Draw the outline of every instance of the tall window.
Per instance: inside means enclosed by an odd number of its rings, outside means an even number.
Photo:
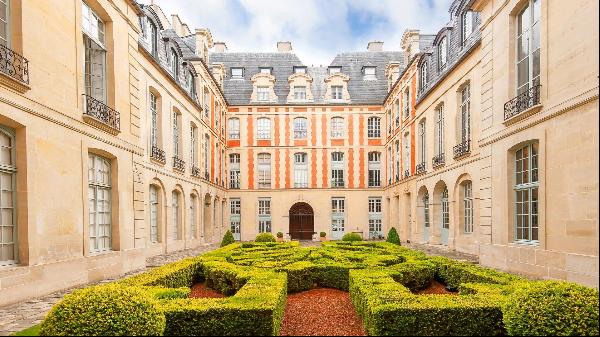
[[[426,120],[422,120],[419,124],[418,128],[419,150],[419,164],[425,163],[426,161]]]
[[[175,190],[172,193],[172,220],[171,225],[169,228],[169,240],[180,240],[179,229],[181,226],[181,213],[180,215],[181,208],[180,195],[179,191]]]
[[[204,116],[205,118],[209,118],[210,114],[210,103],[211,99],[209,90],[206,87],[204,90]]]
[[[228,127],[229,133],[229,139],[240,139],[240,120],[237,118],[230,118],[228,122],[229,123]]]
[[[260,86],[258,87],[257,88],[257,100],[260,101],[269,101],[269,87],[264,86]]]
[[[230,229],[236,240],[240,240],[241,224],[241,198],[230,198]]]
[[[341,86],[332,86],[331,89],[331,99],[334,100],[342,100],[343,98],[343,87]]]
[[[151,92],[150,95],[150,100],[151,122],[151,147],[158,147],[159,134],[158,129],[158,125],[159,121],[158,116],[158,100],[155,94]]]
[[[307,134],[308,122],[307,118],[301,117],[299,117],[294,119],[294,139],[305,139],[307,138]]]
[[[447,51],[448,53],[447,38],[443,37],[440,42],[438,46],[438,66],[440,70],[442,70],[446,67],[447,63]]]
[[[345,126],[344,119],[341,117],[335,117],[331,118],[331,137],[334,138],[343,138],[344,136],[344,132]]]
[[[424,196],[422,200],[423,204],[424,216],[424,227],[428,228],[429,226],[430,228],[430,212],[429,195],[426,191]]]
[[[230,167],[229,165],[230,173],[230,182],[229,187],[232,189],[239,189],[240,187],[240,154],[235,153],[237,154],[230,154],[229,157]]]
[[[470,140],[470,85],[465,85],[461,92],[461,103],[460,107],[461,115],[461,140],[464,142]]]
[[[198,163],[197,159],[198,155],[197,156],[198,140],[197,142],[198,134],[198,130],[196,126],[192,124],[191,123],[190,130],[190,163],[196,168]]]
[[[516,180],[514,188],[515,192],[515,210],[516,232],[515,239],[518,241],[537,242],[539,240],[538,235],[539,228],[538,221],[538,191],[539,187],[538,166],[538,144],[534,143],[526,146],[516,151],[515,162],[515,166]]]
[[[475,25],[475,21],[476,15],[475,17],[474,12],[469,10],[469,11],[464,12],[462,16],[462,38],[463,44],[473,32]]]
[[[398,99],[394,102],[395,120],[395,126],[398,127],[400,126],[400,100]]]
[[[391,183],[393,174],[393,167],[392,148],[390,147],[388,147],[387,152],[387,171],[388,183]]]
[[[177,52],[174,48],[171,48],[168,55],[169,73],[170,71],[171,75],[177,79],[179,75],[179,68],[178,70],[179,64],[179,58]]]
[[[272,221],[271,214],[271,198],[260,198],[258,201],[258,225],[259,233],[271,232],[271,225]]]
[[[17,169],[16,166],[15,154],[16,148],[15,143],[14,132],[0,128],[0,211],[2,216],[0,218],[0,266],[17,263],[18,259],[17,234],[15,194],[16,176]]]
[[[332,187],[344,187],[344,153],[340,152],[333,152],[332,155],[331,177],[332,181]]]
[[[436,155],[441,155],[445,153],[444,148],[444,117],[443,104],[437,108],[435,112],[436,118],[436,145],[435,149],[436,151]]]
[[[332,200],[332,232],[336,232],[340,233],[344,232],[345,226],[345,198],[341,197],[333,197]]]
[[[257,123],[257,139],[270,139],[271,137],[271,120],[268,118],[258,118]]]
[[[420,72],[420,86],[421,90],[423,90],[427,87],[428,81],[428,64],[429,63],[425,62],[421,65]]]
[[[307,153],[296,153],[294,156],[294,188],[308,188],[308,166]]]
[[[449,229],[449,209],[448,190],[445,186],[443,192],[442,190],[441,199],[441,204],[442,228],[445,229]]]
[[[411,106],[410,97],[410,88],[408,87],[404,90],[403,95],[403,112],[404,118],[408,118],[410,115],[410,104]]]
[[[258,156],[258,188],[271,188],[271,155],[268,153],[260,153]]]
[[[472,187],[472,183],[469,181],[463,184],[463,192],[464,198],[463,196],[464,226],[464,233],[473,233],[473,202]]]
[[[154,185],[150,185],[150,233],[151,243],[155,243],[159,242],[159,234],[158,236],[159,230],[159,201],[158,188]]]
[[[190,94],[191,97],[195,99],[196,90],[194,76],[190,70],[187,70],[185,74],[185,84],[189,94]]]
[[[368,212],[369,234],[369,238],[376,238],[382,236],[382,201],[381,197],[370,197],[368,200]]]
[[[92,154],[88,154],[88,183],[89,205],[89,222],[90,252],[95,253],[111,250],[112,246],[111,239],[112,216],[111,211],[111,165],[108,159]]]
[[[149,20],[148,22],[149,30],[150,46],[152,55],[155,57],[159,56],[158,55],[158,31],[157,27],[155,23]]]
[[[82,24],[84,48],[84,78],[85,94],[101,102],[106,103],[106,55],[104,22],[100,18],[84,1],[82,4]]]
[[[197,233],[196,235],[197,227],[197,199],[196,195],[192,194],[190,196],[190,216],[189,237],[193,239],[197,238]]]
[[[518,24],[516,41],[517,47],[517,93],[519,94],[524,92],[535,86],[540,84],[540,40],[541,0],[528,0],[526,7],[518,14],[517,23]]]
[[[380,124],[381,122],[379,117],[369,117],[367,121],[368,134],[368,138],[380,138],[381,136],[381,126]]]
[[[368,152],[368,187],[381,187],[381,152]]]
[[[396,152],[395,153],[395,157],[396,181],[399,181],[400,177],[401,168],[400,167],[400,144],[399,140],[396,140],[395,145]]]
[[[411,165],[411,144],[410,135],[408,132],[404,134],[403,145],[404,145],[403,154],[404,155],[403,162],[405,177],[410,175]]]
[[[173,111],[173,153],[174,157],[180,158],[180,137],[179,133],[180,127],[180,121],[181,119],[180,114],[175,111]]]
[[[10,47],[9,29],[10,25],[10,21],[9,0],[0,0],[0,45]]]
[[[299,101],[307,100],[306,99],[306,86],[294,86],[294,100]]]
[[[203,154],[204,159],[204,163],[205,179],[210,179],[210,136],[207,134],[205,134],[204,145],[204,156]]]

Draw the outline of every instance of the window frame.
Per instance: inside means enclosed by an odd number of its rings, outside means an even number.
[[[343,85],[332,85],[331,88],[331,99],[334,101],[339,101],[343,100]]]
[[[526,0],[522,9],[518,11],[515,17],[515,23],[516,27],[515,32],[515,89],[516,95],[523,93],[541,83],[541,35],[541,19],[541,0]],[[520,74],[519,65],[527,58],[527,82],[520,85],[519,80]],[[520,59],[519,56],[519,49],[521,45],[518,40],[527,33],[527,55]],[[525,12],[529,12],[529,22],[524,32],[520,32],[521,27],[520,22],[520,18]],[[535,41],[534,28],[537,24],[538,34],[537,38],[538,44],[537,49],[533,50],[533,42]],[[534,75],[535,63],[534,54],[538,51],[538,74]],[[535,17],[536,2],[538,6],[539,18]]]
[[[258,221],[258,233],[272,233],[272,221],[271,198],[259,198],[258,201],[257,219]]]
[[[102,156],[92,153],[88,153],[88,190],[89,212],[88,216],[89,222],[89,231],[88,235],[89,239],[89,247],[88,252],[91,254],[100,254],[113,250],[113,236],[112,189],[112,165],[111,160]],[[100,224],[98,219],[100,210],[98,204],[99,191],[103,191],[105,199],[101,200],[108,209],[103,209],[104,213],[103,219],[109,222]],[[98,180],[98,174],[106,175],[106,181],[102,178]],[[98,161],[104,166],[97,168]],[[100,238],[105,243],[98,245]],[[94,221],[91,220],[94,216]],[[94,205],[92,210],[92,204]]]
[[[382,202],[382,197],[368,197],[368,214],[369,238],[375,238],[383,235],[383,220],[382,211],[383,207]]]
[[[259,117],[257,120],[257,131],[256,136],[257,140],[270,140],[271,138],[271,119],[267,117]]]
[[[465,234],[469,234],[473,233],[474,229],[474,210],[473,187],[471,181],[466,181],[462,184],[463,194],[463,230]]]
[[[271,174],[272,168],[271,169],[272,163],[272,157],[270,153],[262,152],[257,155],[257,172],[258,178],[257,180],[259,189],[270,189],[272,186],[272,178]]]
[[[233,80],[243,80],[244,78],[244,68],[242,67],[231,67],[230,70],[230,79]],[[234,74],[234,71],[238,71],[238,70],[240,71],[240,75],[239,76]]]
[[[333,116],[330,121],[331,125],[331,138],[334,139],[343,139],[345,136],[345,121],[344,117],[338,116]]]
[[[258,102],[267,102],[269,101],[270,91],[270,87],[268,86],[257,86],[257,91],[256,98]]]
[[[377,188],[381,187],[381,158],[382,154],[378,151],[372,151],[368,153],[368,188]]]
[[[228,135],[229,139],[235,140],[239,140],[241,138],[240,129],[240,119],[237,117],[232,117],[228,119]]]
[[[229,189],[240,189],[241,184],[240,175],[241,157],[239,153],[230,153],[229,156]]]
[[[367,120],[367,137],[370,138],[381,138],[381,118],[377,116],[370,116]]]
[[[540,229],[539,222],[539,205],[540,201],[539,192],[540,188],[539,173],[539,145],[536,141],[520,147],[514,151],[514,184],[513,188],[514,198],[514,241],[518,243],[539,244]],[[519,229],[526,229],[528,240],[519,236]],[[519,216],[527,220],[527,226],[519,226]],[[519,212],[519,203],[527,207],[527,213]],[[523,150],[527,150],[527,157],[519,156],[519,152],[523,152]],[[522,162],[521,170],[519,170],[519,162]],[[523,178],[524,173],[526,173],[526,182]],[[519,174],[521,179],[519,182]],[[536,239],[533,239],[535,234]]]
[[[344,152],[339,151],[335,151],[331,153],[331,167],[330,171],[331,177],[331,184],[332,188],[341,188],[345,187],[345,163]]]
[[[298,152],[294,154],[294,188],[309,188],[308,165],[309,167],[308,158],[308,154],[305,152]]]
[[[440,40],[440,41],[437,47],[438,61],[438,70],[440,71],[444,70],[447,66],[448,60],[448,40],[447,36],[443,36]]]
[[[12,227],[12,237],[10,242],[6,242],[0,241],[0,248],[1,250],[3,245],[12,245],[12,260],[3,260],[2,251],[0,251],[0,267],[5,266],[11,266],[19,263],[19,236],[18,230],[19,226],[18,219],[18,208],[16,197],[16,192],[18,188],[16,178],[17,174],[16,157],[16,137],[13,130],[0,125],[0,134],[4,135],[9,140],[10,146],[0,146],[0,151],[8,151],[9,158],[9,162],[4,162],[0,163],[0,173],[3,174],[10,175],[9,183],[11,184],[11,193],[10,193],[12,201],[9,206],[5,206],[2,200],[2,196],[0,193],[0,210],[4,211],[10,208],[12,224],[4,224],[2,219],[0,219],[0,229],[4,227]],[[8,191],[3,185],[2,180],[0,180],[0,189],[4,193]]]

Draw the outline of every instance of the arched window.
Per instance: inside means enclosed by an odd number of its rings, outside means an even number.
[[[381,152],[368,152],[368,187],[381,187]]]
[[[172,193],[172,221],[171,225],[169,229],[169,240],[181,240],[179,228],[181,228],[181,207],[180,192],[175,189]]]
[[[331,118],[331,137],[334,138],[343,138],[344,136],[344,118],[342,117],[335,117]]]
[[[88,180],[89,202],[89,229],[90,245],[89,250],[93,253],[108,251],[112,249],[112,226],[111,203],[111,167],[110,160],[91,153],[88,156]]]
[[[159,242],[159,227],[160,229],[159,222],[160,224],[159,212],[161,208],[159,204],[159,188],[155,185],[150,185],[150,238],[152,243],[156,243]]]
[[[178,78],[179,72],[178,74],[179,68],[178,70],[179,64],[179,58],[177,52],[174,48],[171,48],[169,54],[169,70],[173,77]]]
[[[464,233],[473,233],[473,200],[472,181],[467,181],[462,184],[463,208],[463,217]]]
[[[423,90],[427,87],[428,81],[428,62],[424,62],[421,66],[420,71],[420,86],[421,90]]]
[[[369,117],[367,121],[368,133],[368,138],[380,138],[381,136],[381,121],[379,117],[376,117],[372,116],[374,117]]]
[[[270,139],[271,137],[271,120],[268,118],[259,118],[257,121],[257,139]]]
[[[271,188],[271,155],[268,153],[259,153],[258,156],[258,187],[266,189]]]
[[[240,122],[239,118],[230,118],[228,121],[229,139],[240,139]]]
[[[301,117],[299,117],[294,119],[294,139],[305,139],[307,138],[307,134],[308,122],[307,118]]]
[[[448,50],[447,39],[448,38],[444,37],[440,40],[439,46],[438,44],[438,66],[439,70],[443,70],[446,67],[447,63],[447,56]]]
[[[308,188],[308,160],[307,153],[296,153],[294,156],[294,188]]]
[[[14,134],[13,132],[0,127],[0,211],[2,216],[0,218],[0,228],[3,232],[0,236],[0,266],[5,265],[14,264],[18,262],[17,229],[15,194],[16,188],[16,172],[17,172],[15,156],[16,147]]]

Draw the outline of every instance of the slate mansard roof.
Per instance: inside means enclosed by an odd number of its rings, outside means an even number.
[[[292,52],[256,53],[222,52],[224,53],[210,53],[211,64],[222,63],[225,69],[225,76],[223,88],[227,101],[232,105],[248,105],[261,104],[256,102],[251,102],[251,96],[253,88],[251,78],[259,72],[259,67],[272,67],[272,74],[276,79],[274,91],[278,98],[278,103],[268,103],[269,105],[278,104],[287,104],[287,99],[290,89],[288,82],[289,76],[293,74],[294,66],[305,66],[299,58]],[[386,67],[390,62],[399,63],[403,68],[403,53],[396,51],[367,51],[363,52],[352,52],[338,54],[329,66],[342,66],[341,72],[349,77],[348,90],[350,94],[351,104],[379,105],[383,103],[388,91],[388,83],[385,74]],[[310,104],[325,104],[324,95],[326,90],[324,82],[328,75],[327,67],[307,67],[307,74],[312,77],[312,90],[315,101]],[[363,80],[363,70],[364,66],[375,66],[377,80]],[[243,80],[231,79],[231,68],[244,67]]]

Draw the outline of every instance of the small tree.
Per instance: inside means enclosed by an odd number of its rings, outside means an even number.
[[[231,231],[229,229],[225,234],[222,240],[220,247],[223,247],[236,242]]]
[[[400,239],[398,234],[395,228],[393,227],[389,230],[388,234],[387,239],[386,241],[397,245],[401,245]]]

